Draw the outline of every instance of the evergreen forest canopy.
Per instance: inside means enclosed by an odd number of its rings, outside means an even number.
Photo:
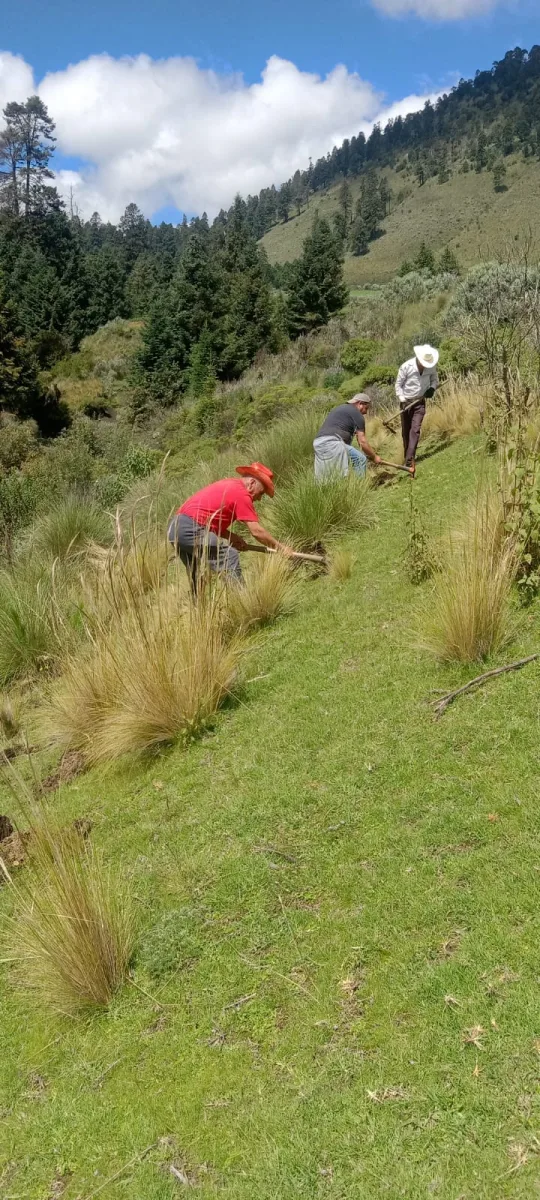
[[[286,341],[323,324],[346,303],[341,267],[346,243],[354,254],[366,253],[390,202],[388,186],[378,172],[387,165],[414,173],[420,185],[433,174],[443,183],[454,170],[495,170],[510,153],[540,156],[540,46],[528,51],[517,49],[472,80],[462,81],[434,105],[427,103],[421,112],[390,121],[383,131],[378,125],[367,139],[362,132],[280,185],[236,201],[210,224],[206,214],[180,224],[153,224],[131,203],[116,226],[94,213],[87,221],[59,198],[50,166],[55,147],[54,124],[40,98],[6,105],[0,144],[0,390],[2,407],[24,418],[35,417],[43,434],[55,434],[69,419],[46,372],[81,343],[81,339],[114,318],[131,317],[144,319],[143,345],[136,364],[141,406],[148,396],[161,403],[175,403],[186,391],[199,396],[211,391],[216,380],[236,380],[250,364],[260,348],[278,349]],[[301,258],[286,269],[270,268],[257,241],[273,226],[309,204],[311,197],[341,179],[340,210],[332,226],[316,217]],[[348,178],[360,175],[363,181],[355,212],[351,212]]]

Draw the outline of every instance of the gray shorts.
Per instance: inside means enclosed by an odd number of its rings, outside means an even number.
[[[239,552],[207,528],[199,524],[185,514],[177,514],[172,520],[168,530],[168,538],[175,548],[189,575],[193,591],[197,591],[201,574],[207,568],[213,572],[223,573],[237,580],[242,580]]]

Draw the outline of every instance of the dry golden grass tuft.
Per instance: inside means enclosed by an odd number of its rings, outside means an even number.
[[[225,618],[231,629],[241,634],[247,633],[272,623],[280,617],[293,611],[298,601],[299,584],[288,559],[277,554],[262,557],[254,563],[241,584],[230,584],[224,592]]]
[[[229,634],[217,593],[211,591],[196,605],[185,600],[185,591],[173,581],[150,600],[133,594],[131,603],[93,633],[90,649],[69,658],[62,678],[52,691],[42,719],[43,730],[54,743],[82,750],[90,762],[108,762],[127,754],[144,752],[183,736],[194,736],[202,731],[234,688],[245,649],[241,638]]]
[[[50,811],[40,805],[40,810],[27,795],[22,805],[30,826],[27,864],[15,880],[0,859],[0,868],[13,893],[13,912],[8,921],[5,937],[5,958],[10,962],[21,985],[35,992],[47,1006],[64,1013],[72,1013],[82,1009],[107,1006],[126,977],[134,939],[134,917],[124,884],[105,867],[100,856],[75,828],[61,828]]]
[[[351,577],[354,564],[354,558],[352,552],[342,548],[338,548],[332,554],[330,560],[329,574],[331,579],[335,582],[340,583],[346,582]]]
[[[468,514],[463,526],[451,539],[446,568],[438,577],[428,602],[422,612],[421,644],[442,661],[470,663],[486,658],[504,645],[512,636],[512,624],[509,608],[510,593],[517,569],[517,558],[514,545],[504,534],[500,502],[494,494],[488,493],[478,499],[472,511]]]
[[[467,381],[451,380],[440,394],[438,402],[428,404],[423,430],[424,436],[447,440],[478,433],[482,427],[483,415],[489,400],[489,386],[475,379],[471,379]]]

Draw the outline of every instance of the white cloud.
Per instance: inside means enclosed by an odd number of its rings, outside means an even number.
[[[0,111],[10,101],[22,102],[30,95],[34,93],[35,89],[32,70],[23,59],[8,52],[0,52]]]
[[[382,12],[392,16],[398,16],[414,14],[425,19],[440,20],[456,20],[473,17],[485,14],[495,9],[504,0],[373,0],[374,5]]]
[[[293,63],[274,56],[268,62],[259,82],[248,84],[240,74],[222,74],[202,68],[190,57],[153,61],[148,55],[118,59],[100,54],[46,76],[37,89],[56,123],[59,153],[81,159],[85,166],[77,170],[58,170],[57,183],[63,195],[72,195],[86,219],[96,208],[104,219],[117,220],[128,202],[135,201],[148,217],[165,205],[173,205],[182,211],[214,214],[231,203],[236,193],[256,193],[263,187],[278,184],[303,167],[361,129],[368,133],[374,122],[421,108],[427,97],[411,96],[386,109],[372,85],[339,64],[325,78],[299,70]],[[0,54],[0,99],[22,99],[34,90],[31,69],[23,60],[8,53]]]
[[[287,177],[362,128],[368,132],[374,120],[421,108],[426,98],[413,96],[385,111],[373,86],[339,64],[326,78],[300,71],[293,63],[273,56],[268,62],[259,82],[247,85],[242,76],[201,69],[193,59],[179,58],[156,61],[145,55],[117,60],[102,54],[47,76],[38,89],[56,122],[59,151],[81,158],[90,164],[79,172],[59,172],[59,186],[66,192],[70,186],[84,216],[98,208],[103,218],[117,219],[127,203],[134,200],[148,216],[167,203],[189,212],[207,211],[211,216],[231,203],[237,191],[246,196]]]

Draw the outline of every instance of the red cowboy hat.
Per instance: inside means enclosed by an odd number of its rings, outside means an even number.
[[[242,476],[250,476],[256,478],[262,485],[265,491],[270,497],[274,497],[274,490],[273,473],[269,468],[258,462],[254,462],[246,466],[239,466],[235,468],[236,472]]]

